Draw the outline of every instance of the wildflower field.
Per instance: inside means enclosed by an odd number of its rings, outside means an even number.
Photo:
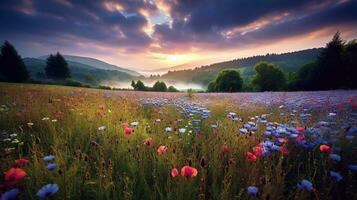
[[[1,200],[17,199],[173,199],[357,199],[357,91],[302,92],[288,93],[253,93],[211,94],[207,93],[188,95],[184,93],[168,93],[113,91],[65,87],[24,84],[10,84],[0,83],[0,169],[2,173],[0,180],[0,188]]]

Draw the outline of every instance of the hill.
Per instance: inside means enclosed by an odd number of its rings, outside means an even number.
[[[131,70],[119,67],[115,65],[109,64],[103,61],[96,59],[88,57],[77,56],[69,55],[63,55],[63,57],[67,60],[65,61],[70,61],[86,65],[86,66],[90,66],[94,68],[106,70],[114,70],[122,72],[129,74],[133,76],[142,76],[138,72]],[[47,59],[48,55],[45,55],[38,58],[43,60]]]
[[[71,72],[71,78],[80,82],[92,85],[97,85],[101,83],[101,82],[113,80],[118,81],[128,81],[133,80],[134,76],[125,72],[120,71],[116,70],[101,69],[93,67],[88,65],[67,60],[68,66]],[[24,58],[23,60],[26,66],[30,73],[31,78],[36,80],[40,80],[44,79],[44,69],[46,65],[46,60],[42,59],[34,58]]]
[[[261,61],[265,61],[274,63],[278,65],[287,73],[296,71],[303,65],[307,63],[315,60],[318,56],[322,49],[323,48],[313,48],[315,49],[310,49],[299,51],[280,54],[271,54],[255,56],[244,58],[236,59],[228,61],[216,63],[209,65],[198,67],[193,69],[183,70],[170,71],[160,77],[160,80],[168,81],[172,83],[177,82],[192,83],[206,85],[215,77],[217,73],[223,69],[230,68],[239,69],[243,78],[248,80],[255,74],[254,65]]]

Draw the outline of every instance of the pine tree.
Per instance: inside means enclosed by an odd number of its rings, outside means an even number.
[[[6,40],[1,48],[0,61],[0,81],[15,82],[24,82],[29,79],[29,75],[25,65],[21,57],[16,50],[13,45],[12,45],[7,41]]]
[[[70,78],[70,71],[68,67],[68,65],[66,61],[63,57],[58,51],[56,55],[52,55],[52,53],[47,59],[47,64],[45,69],[46,75],[49,78],[56,80],[63,80],[67,78]]]

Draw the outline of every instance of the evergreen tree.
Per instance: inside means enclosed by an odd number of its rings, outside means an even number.
[[[29,79],[29,75],[25,65],[21,57],[17,52],[13,45],[12,45],[7,41],[6,40],[1,48],[0,59],[0,81],[15,82],[24,82]]]
[[[52,53],[47,59],[47,63],[45,70],[47,77],[56,80],[63,80],[67,78],[70,78],[70,71],[68,67],[68,65],[66,61],[63,57],[58,51],[56,55],[52,55]]]

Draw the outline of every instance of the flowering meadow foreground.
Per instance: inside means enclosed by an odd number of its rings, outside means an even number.
[[[3,174],[0,179],[0,188],[1,200],[20,199],[220,199],[357,199],[357,91],[274,93],[194,94],[192,98],[183,93],[124,92],[53,86],[0,83],[0,169]]]

